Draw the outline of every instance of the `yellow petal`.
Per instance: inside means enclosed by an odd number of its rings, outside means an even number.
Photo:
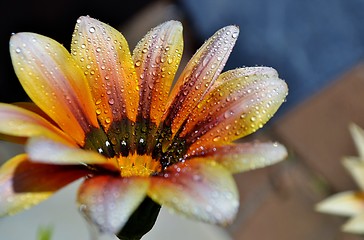
[[[91,91],[96,109],[97,116],[106,131],[112,122],[122,121],[125,117],[135,122],[137,112],[139,95],[138,84],[128,45],[125,39],[121,33],[108,25],[89,17],[80,17],[77,22],[73,36],[71,48],[72,56],[82,69],[83,73],[92,87]]]
[[[89,131],[92,127],[98,127],[94,107],[91,103],[91,97],[89,87],[81,71],[65,48],[62,45],[51,39],[34,33],[19,33],[11,36],[10,47],[10,51],[14,68],[17,75],[24,89],[30,98],[67,133],[71,135],[79,144],[83,144],[85,133]]]
[[[344,216],[354,216],[359,213],[364,211],[364,193],[360,192],[346,191],[347,192],[342,192],[329,197],[321,202],[316,206],[316,210],[320,212],[327,213]]]
[[[351,125],[350,123],[349,129],[355,144],[358,152],[359,154],[360,160],[364,162],[364,131],[357,125],[353,123]]]
[[[191,111],[199,102],[203,98],[205,94],[215,81],[222,70],[234,45],[238,35],[239,29],[235,26],[228,26],[217,31],[210,39],[209,38],[191,59],[181,74],[172,91],[167,106],[168,111],[164,117],[166,126],[172,126],[172,133],[176,133],[176,132]]]
[[[263,143],[256,142],[252,143],[245,143],[221,146],[209,148],[199,148],[194,150],[190,150],[187,157],[205,157],[215,161],[219,163],[223,166],[227,168],[231,173],[235,173],[247,171],[264,167],[271,165],[283,160],[287,156],[287,152],[286,148],[282,145],[277,143]]]
[[[356,216],[352,218],[346,223],[344,224],[342,228],[344,232],[347,232],[357,234],[364,234],[364,212],[361,212]]]
[[[221,84],[236,78],[238,76],[234,75],[235,74],[239,74],[240,77],[247,77],[253,75],[259,75],[268,76],[272,78],[279,78],[278,73],[274,68],[261,66],[262,67],[246,67],[228,71],[226,72],[221,73],[217,80],[214,83],[210,90],[211,91],[215,88],[221,85]]]
[[[266,71],[258,72],[247,76],[245,69],[235,69],[220,76],[225,79],[223,83],[213,89],[193,111],[188,118],[180,136],[186,139],[187,144],[192,144],[191,149],[201,146],[227,144],[237,139],[245,136],[255,131],[263,126],[272,116],[283,102],[287,94],[287,87],[284,81],[271,74],[266,74]]]
[[[360,158],[352,157],[347,157],[343,160],[343,164],[350,173],[353,178],[357,184],[360,188],[360,189],[364,191],[364,163]]]
[[[223,224],[230,223],[234,218],[237,212],[239,203],[238,196],[238,192],[232,175],[222,166],[214,162],[207,159],[200,158],[196,158],[188,161],[175,164],[167,168],[161,176],[155,176],[151,178],[151,185],[149,189],[148,194],[155,202],[161,205],[188,217],[216,224]]]
[[[150,119],[159,126],[160,118],[165,111],[165,107],[173,79],[177,70],[182,55],[183,49],[182,26],[180,22],[174,21],[168,21],[152,29],[137,45],[133,52],[133,59],[137,75],[139,79],[140,93],[139,109],[141,116],[145,119]]]
[[[11,136],[20,137],[25,137],[44,136],[50,138],[54,140],[59,141],[66,143],[75,145],[76,143],[67,135],[59,129],[50,123],[46,120],[35,113],[19,107],[12,105],[8,104],[0,103],[0,133]]]
[[[78,147],[66,145],[59,142],[51,141],[53,140],[42,137],[32,137],[28,142],[26,146],[26,151],[28,154],[29,159],[35,162],[54,164],[103,164],[107,162],[107,159],[102,155],[96,152],[82,149]]]
[[[0,217],[7,215],[11,215],[31,207],[50,197],[54,193],[58,190],[77,179],[88,174],[89,172],[84,166],[64,166],[43,164],[30,162],[25,154],[21,154],[7,161],[0,169]]]
[[[97,176],[87,179],[81,186],[78,193],[78,201],[81,210],[88,220],[97,225],[100,231],[108,233],[116,233],[121,229],[128,220],[131,215],[145,198],[149,182],[147,178],[138,178],[134,177],[126,178],[122,178],[115,176]]]

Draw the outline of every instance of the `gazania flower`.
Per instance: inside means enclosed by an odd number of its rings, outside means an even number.
[[[80,17],[77,22],[73,36],[70,54],[61,44],[49,38],[32,33],[19,33],[11,36],[10,49],[15,71],[22,85],[34,104],[0,104],[0,132],[5,139],[26,144],[26,153],[13,157],[0,168],[0,216],[12,214],[30,207],[46,199],[56,191],[78,178],[85,178],[79,189],[77,201],[85,217],[103,232],[116,233],[122,229],[118,237],[144,234],[136,227],[152,227],[161,205],[185,216],[216,224],[225,224],[231,222],[237,212],[239,203],[237,189],[231,174],[265,166],[281,160],[286,156],[286,149],[278,143],[234,143],[234,141],[257,130],[272,116],[284,100],[288,88],[274,69],[265,67],[250,67],[236,69],[220,74],[238,35],[238,28],[234,26],[222,28],[206,41],[189,62],[170,91],[183,49],[182,28],[180,22],[170,21],[162,24],[151,30],[137,45],[131,55],[125,38],[118,31],[107,25],[89,17]]]
[[[348,232],[359,234],[364,234],[364,131],[358,126],[354,124],[351,124],[350,127],[351,134],[353,138],[358,151],[359,155],[358,157],[347,157],[343,159],[343,164],[352,176],[355,181],[361,190],[357,191],[349,191],[338,193],[324,200],[317,205],[317,210],[321,212],[333,214],[343,216],[350,217],[350,219],[347,223],[343,225],[342,230]]]

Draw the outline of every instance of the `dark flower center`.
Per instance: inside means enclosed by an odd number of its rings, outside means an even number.
[[[135,123],[127,119],[112,123],[106,132],[102,129],[94,128],[86,135],[85,144],[82,148],[96,151],[116,163],[120,170],[121,175],[125,177],[132,176],[147,176],[159,174],[167,167],[183,160],[185,154],[187,149],[186,143],[183,139],[176,137],[172,139],[171,127],[162,126],[157,127],[154,123],[147,119],[139,118]]]

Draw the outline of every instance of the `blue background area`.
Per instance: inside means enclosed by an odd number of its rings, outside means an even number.
[[[249,66],[260,65],[271,66],[277,69],[281,77],[287,81],[290,91],[281,113],[293,107],[325,86],[351,67],[360,62],[364,55],[364,0],[333,0],[327,1],[323,0],[303,1],[281,0],[248,0],[244,1],[234,0],[218,0],[214,1],[204,0],[185,0],[180,2],[201,40],[205,40],[214,33],[217,29],[226,25],[234,24],[240,26],[240,36],[225,69],[240,67],[244,65]]]

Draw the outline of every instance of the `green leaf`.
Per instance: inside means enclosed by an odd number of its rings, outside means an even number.
[[[53,231],[53,227],[48,226],[46,227],[43,226],[39,228],[37,234],[37,240],[51,240],[52,235]]]

